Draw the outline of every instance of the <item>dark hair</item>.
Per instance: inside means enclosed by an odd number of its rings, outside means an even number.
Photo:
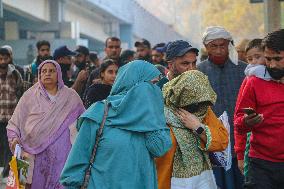
[[[92,62],[95,62],[98,58],[97,53],[92,51],[91,53],[90,51],[89,58]]]
[[[254,48],[256,48],[262,50],[262,39],[258,38],[257,38],[255,39],[254,39],[250,41],[249,42],[245,48],[245,51],[246,53],[250,50]]]
[[[116,61],[115,61],[112,59],[105,59],[101,65],[100,64],[99,72],[99,76],[101,79],[101,72],[102,74],[105,70],[106,71],[107,68],[111,65],[117,65],[118,66]]]
[[[279,53],[280,51],[284,51],[284,29],[280,29],[280,30],[275,31],[271,33],[270,33],[263,39],[262,44],[263,49],[266,48],[270,49]]]
[[[158,64],[154,66],[160,71],[160,73],[164,76],[166,76],[166,67],[165,67],[162,65]]]
[[[10,57],[11,56],[9,50],[5,48],[0,48],[0,55],[6,55]]]
[[[116,41],[121,42],[121,40],[117,37],[108,37],[105,42],[105,47],[107,47],[108,40],[109,41]]]
[[[78,45],[75,51],[76,52],[80,54],[82,54],[86,56],[90,55],[89,54],[89,49],[87,47],[80,45]]]
[[[42,41],[38,41],[36,44],[38,50],[43,46],[45,45],[49,47],[50,49],[50,43],[49,42],[45,40],[40,40]]]
[[[122,53],[121,52],[120,59],[124,64],[128,63],[128,59],[131,57],[134,57],[135,51],[128,49],[126,51],[125,49]]]
[[[166,46],[166,43],[159,43],[155,45],[152,49],[152,50],[156,50],[157,48],[161,48]]]
[[[212,106],[212,103],[209,101],[203,101],[205,102],[201,102],[192,104],[182,107],[182,108],[191,113],[195,113],[199,111],[201,107],[206,106]]]

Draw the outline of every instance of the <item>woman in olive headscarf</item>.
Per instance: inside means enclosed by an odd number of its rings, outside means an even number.
[[[94,163],[92,166],[90,180],[88,188],[93,189],[113,189],[117,188],[124,189],[157,189],[157,182],[154,158],[161,156],[169,150],[171,146],[170,132],[166,124],[163,108],[164,107],[162,94],[159,88],[151,82],[161,75],[157,68],[153,65],[145,61],[137,60],[127,64],[120,68],[110,94],[107,98],[105,102],[101,101],[95,103],[83,114],[79,120],[79,133],[77,137],[61,176],[61,183],[68,188],[79,188],[83,183],[85,171],[89,165],[89,161],[91,156],[93,147],[95,143],[96,133],[102,120],[104,112],[104,103],[108,103],[109,109],[102,136],[99,143]]]
[[[163,91],[165,106],[165,111],[166,121],[171,130],[171,134],[173,145],[170,151],[160,158],[157,158],[158,183],[159,189],[178,189],[185,188],[212,189],[217,188],[214,177],[211,164],[209,158],[208,151],[222,151],[228,146],[228,134],[226,129],[221,122],[217,118],[211,109],[210,106],[214,104],[216,100],[216,95],[211,87],[207,77],[203,73],[193,70],[184,73],[169,82],[164,86]]]

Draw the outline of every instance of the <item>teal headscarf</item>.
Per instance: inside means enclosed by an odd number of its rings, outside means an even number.
[[[126,130],[141,132],[153,131],[161,129],[165,129],[166,121],[165,122],[163,98],[160,88],[150,82],[151,80],[159,76],[160,72],[155,66],[148,62],[141,60],[135,60],[121,67],[118,72],[116,79],[109,96],[107,97],[106,101],[109,105],[109,110],[105,125],[105,126],[114,127]],[[100,124],[102,120],[104,107],[104,101],[100,101],[91,106],[80,118],[88,118]],[[82,121],[79,121],[79,128]]]

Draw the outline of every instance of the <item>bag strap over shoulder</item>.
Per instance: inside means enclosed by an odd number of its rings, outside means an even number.
[[[107,101],[105,101],[104,114],[101,124],[96,134],[96,138],[94,147],[92,153],[89,163],[89,166],[85,173],[84,181],[82,187],[81,185],[81,189],[87,189],[89,182],[89,181],[91,174],[91,169],[92,169],[96,154],[97,149],[98,147],[99,141],[103,133],[103,130],[105,123],[108,112],[108,105]]]

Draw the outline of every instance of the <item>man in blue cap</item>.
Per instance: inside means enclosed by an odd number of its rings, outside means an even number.
[[[176,40],[178,41],[171,42],[168,46],[166,52],[166,60],[168,64],[169,68],[168,79],[170,80],[185,72],[189,70],[196,69],[196,56],[198,56],[199,49],[198,51],[198,49],[191,46],[188,42],[181,40]]]
[[[198,49],[193,47],[187,42],[183,40],[177,40],[172,42],[171,42],[167,45],[166,54],[166,60],[168,64],[169,71],[166,77],[160,80],[157,84],[162,90],[163,85],[174,78],[185,72],[189,70],[196,69],[196,63],[199,50]]]
[[[161,65],[165,67],[167,67],[167,65],[164,59],[164,56],[166,48],[166,44],[164,43],[159,43],[155,45],[152,49],[151,55],[152,57],[152,63],[155,65]]]
[[[54,50],[53,56],[54,60],[58,62],[61,68],[62,73],[62,77],[65,85],[69,87],[72,87],[74,83],[74,81],[72,81],[70,75],[71,77],[70,71],[71,63],[72,65],[71,57],[76,55],[76,53],[71,51],[65,46],[61,46]]]

